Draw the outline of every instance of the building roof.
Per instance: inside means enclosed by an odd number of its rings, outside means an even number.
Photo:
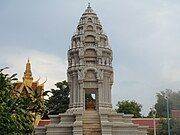
[[[148,126],[150,128],[154,128],[154,123],[153,118],[133,118],[132,121],[134,124],[137,124],[141,126]],[[156,118],[155,120],[157,124],[158,122],[160,119],[161,118]]]
[[[20,81],[17,82],[15,88],[15,93],[18,95],[25,96],[27,94],[31,95],[34,92],[32,91],[40,90],[43,94],[44,84],[45,82],[41,84],[39,84],[39,79],[35,81],[33,81],[32,73],[31,69],[31,65],[29,59],[28,60],[26,64],[25,70],[23,78],[23,81],[22,82]]]
[[[50,123],[50,119],[48,120],[40,120],[38,124],[39,127],[42,126],[48,125]]]

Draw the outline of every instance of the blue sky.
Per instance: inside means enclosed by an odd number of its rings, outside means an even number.
[[[91,0],[91,6],[98,15],[104,30],[109,37],[110,46],[112,47],[114,56],[113,65],[115,73],[115,79],[112,92],[113,105],[115,106],[118,100],[128,99],[131,100],[135,100],[143,105],[143,114],[147,114],[151,106],[155,103],[156,93],[167,88],[173,89],[177,91],[180,87],[180,37],[180,0],[153,0],[149,1],[141,0]],[[19,0],[0,0],[0,67],[10,66],[9,72],[12,73],[17,72],[19,78],[22,78],[26,62],[29,57],[32,64],[32,68],[34,79],[37,79],[40,75],[42,83],[47,76],[46,88],[51,89],[56,82],[66,79],[67,57],[67,51],[71,43],[71,37],[76,29],[79,19],[87,6],[88,0],[34,0],[29,1]]]

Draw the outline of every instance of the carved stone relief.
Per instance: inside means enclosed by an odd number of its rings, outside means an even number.
[[[78,71],[78,80],[82,80],[83,78],[83,72],[79,70]]]
[[[88,70],[85,76],[85,79],[90,80],[88,79],[92,80],[95,80],[96,78],[96,76],[95,71],[91,70]]]
[[[90,35],[89,35],[87,37],[86,35],[85,42],[95,42],[95,37]]]
[[[96,51],[92,49],[88,49],[86,50],[84,55],[86,55],[83,57],[89,57],[94,58],[92,57],[97,57]]]
[[[102,80],[103,80],[104,72],[105,71],[101,70],[99,72],[99,79]]]

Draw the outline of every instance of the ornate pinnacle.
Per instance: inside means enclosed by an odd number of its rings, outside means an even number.
[[[88,8],[91,8],[90,3],[89,1],[88,6]]]
[[[23,80],[33,80],[31,69],[31,67],[30,62],[28,57],[28,62],[26,64],[26,68],[24,74]]]

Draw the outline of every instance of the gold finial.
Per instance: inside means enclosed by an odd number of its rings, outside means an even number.
[[[29,56],[28,58],[28,63],[30,63]]]

